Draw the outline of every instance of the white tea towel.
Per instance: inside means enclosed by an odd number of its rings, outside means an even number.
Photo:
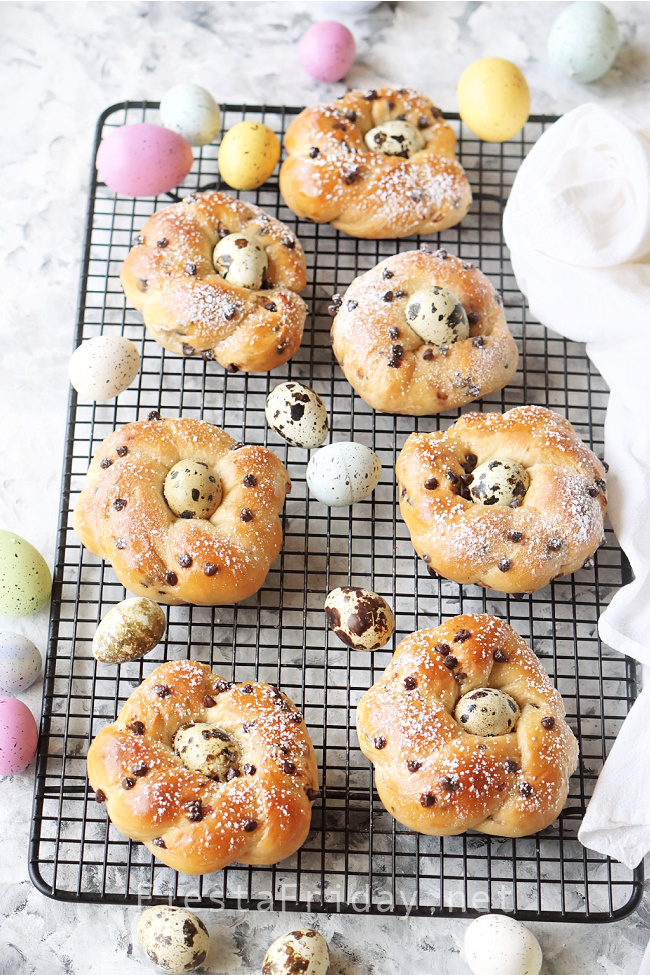
[[[608,477],[609,516],[619,541],[631,563],[635,580],[617,593],[598,623],[605,643],[650,665],[650,422],[646,416],[650,403],[650,130],[597,104],[586,104],[566,114],[543,134],[519,169],[504,216],[503,227],[518,285],[527,297],[533,314],[548,328],[587,345],[587,352],[611,389],[605,425],[605,456],[612,468]],[[634,867],[650,849],[650,687],[632,708],[603,771],[578,836],[584,844]]]

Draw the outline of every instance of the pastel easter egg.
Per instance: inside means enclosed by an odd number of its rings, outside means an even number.
[[[187,141],[178,134],[165,127],[148,123],[137,123],[116,128],[103,138],[97,153],[97,168],[101,178],[109,188],[122,195],[131,197],[152,196],[167,192],[182,183],[193,165],[193,152]]]
[[[221,113],[219,107],[209,91],[196,84],[187,83],[177,85],[167,91],[160,103],[160,114],[163,125],[180,135],[192,146],[200,146],[212,143],[219,133],[221,125]]]
[[[35,719],[27,706],[18,699],[10,697],[0,697],[0,775],[11,775],[24,771],[33,759],[36,751],[38,740],[38,731]]]
[[[527,121],[530,109],[530,93],[525,77],[518,67],[511,62],[501,58],[484,58],[473,63],[463,73],[458,84],[457,93],[459,112],[463,121],[480,139],[490,142],[503,142],[515,136]]]
[[[236,189],[255,189],[264,183],[271,175],[278,161],[280,154],[280,144],[274,132],[267,126],[260,122],[242,121],[231,128],[224,137],[220,146],[218,158],[219,171],[224,181],[230,186]]]
[[[99,335],[84,342],[74,351],[69,364],[69,376],[71,384],[83,398],[101,402],[114,398],[131,385],[140,368],[140,355],[134,344],[127,337],[116,335]]]
[[[31,685],[36,679],[41,671],[42,661],[39,651],[32,641],[20,634],[12,632],[0,632],[0,694],[12,696],[21,692]]]
[[[29,542],[12,532],[0,529],[0,615],[13,616],[24,616],[37,611],[49,598],[52,586],[52,580],[50,571],[43,557]]]
[[[616,58],[621,42],[619,29],[615,16],[606,5],[596,0],[581,0],[564,8],[553,23],[548,40],[548,50],[549,60],[557,69],[578,81],[585,83],[596,81],[610,69]]]
[[[353,35],[343,24],[332,20],[325,20],[312,24],[300,40],[300,60],[304,71],[317,81],[329,83],[340,81],[348,73],[354,62],[356,47]]]

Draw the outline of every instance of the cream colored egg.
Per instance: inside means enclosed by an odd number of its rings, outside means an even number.
[[[365,142],[370,151],[407,158],[423,148],[425,141],[420,132],[412,125],[405,121],[395,119],[387,121],[369,130],[364,137]]]
[[[154,906],[144,911],[139,918],[138,927],[138,938],[143,949],[149,958],[163,971],[179,975],[193,971],[200,967],[207,957],[210,941],[208,932],[202,921],[194,914],[182,908],[166,906]]]
[[[325,614],[329,627],[346,645],[358,650],[372,651],[385,645],[391,637],[394,630],[394,616],[392,610],[386,601],[376,593],[360,588],[346,586],[334,589],[328,595],[325,602]]]
[[[456,719],[467,733],[482,736],[496,736],[508,734],[513,731],[520,716],[520,708],[516,701],[509,695],[497,688],[484,687],[475,689],[461,697],[456,706],[454,714]]]
[[[376,454],[369,448],[359,443],[346,441],[329,444],[320,448],[311,456],[307,469],[306,478],[309,491],[318,501],[331,506],[348,506],[367,498],[378,484],[381,474],[381,464]]]
[[[262,975],[326,975],[330,962],[328,946],[324,937],[318,932],[311,929],[297,929],[275,940],[266,953],[262,967]]]
[[[180,728],[174,738],[174,750],[185,766],[193,771],[200,771],[213,780],[223,782],[228,780],[228,773],[233,770],[231,775],[239,775],[240,750],[238,744],[225,731],[206,722],[197,722]]]
[[[132,597],[117,604],[102,619],[96,631],[92,642],[93,654],[96,659],[105,663],[118,664],[139,659],[155,648],[163,636],[166,626],[166,615],[158,603],[144,597]]]
[[[0,615],[15,616],[24,616],[36,612],[49,598],[52,586],[52,580],[50,571],[42,555],[25,539],[7,530],[0,530]]]
[[[415,292],[410,298],[406,306],[405,313],[408,325],[422,340],[440,347],[450,345],[457,341],[466,339],[469,335],[468,317],[462,304],[457,296],[445,287],[435,285]]]
[[[500,58],[484,58],[473,63],[464,71],[459,81],[457,92],[459,112],[463,121],[479,138],[489,142],[503,142],[515,136],[527,121],[530,109],[530,95],[526,79],[518,67],[511,62]]]
[[[265,413],[269,426],[292,445],[308,449],[319,447],[327,437],[329,429],[327,411],[320,397],[310,388],[300,383],[292,381],[277,385],[268,396]]]
[[[233,188],[250,190],[259,187],[270,177],[280,157],[280,144],[276,136],[269,127],[260,122],[242,121],[231,128],[224,137],[221,143],[218,159],[219,171],[224,181]]]
[[[253,236],[243,233],[232,233],[221,239],[214,249],[213,256],[213,262],[217,273],[231,284],[240,287],[254,290],[258,290],[262,287],[264,275],[268,265],[268,259],[265,250]]]
[[[475,503],[485,505],[518,506],[524,498],[530,484],[530,476],[525,468],[518,462],[494,459],[477,466],[472,473],[470,485],[470,498]]]
[[[82,398],[101,402],[114,398],[130,386],[140,369],[140,355],[134,344],[124,336],[112,335],[100,335],[83,342],[74,352],[69,363],[69,377],[72,385]]]
[[[185,519],[208,519],[214,514],[222,499],[222,487],[220,478],[215,471],[202,461],[189,459],[180,461],[171,468],[166,477],[164,484],[164,496],[171,510],[177,517]]]
[[[479,917],[470,924],[465,933],[464,944],[465,959],[474,975],[539,975],[542,963],[542,953],[539,943],[532,933],[520,922],[505,915],[487,914]]]

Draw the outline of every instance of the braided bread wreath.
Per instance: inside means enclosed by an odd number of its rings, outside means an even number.
[[[294,355],[300,345],[307,307],[298,294],[306,285],[306,267],[303,249],[289,228],[254,205],[215,191],[189,195],[181,202],[154,213],[137,236],[121,270],[121,281],[126,297],[137,310],[143,313],[145,326],[161,346],[177,354],[216,360],[230,372],[249,371],[265,372],[284,364]],[[251,287],[239,286],[228,280],[228,268],[223,276],[216,270],[213,253],[221,238],[234,233],[235,254],[249,261],[248,270],[265,266],[261,282],[250,280]]]
[[[472,198],[469,182],[455,155],[456,138],[454,132],[430,100],[413,89],[386,87],[369,91],[352,90],[333,102],[308,107],[296,117],[287,130],[284,145],[288,155],[280,168],[280,191],[293,213],[319,223],[330,223],[336,228],[356,237],[378,239],[439,232],[460,222],[468,211]],[[401,132],[394,132],[396,121]]]
[[[87,758],[88,776],[98,802],[105,802],[110,820],[123,835],[141,842],[166,865],[187,874],[203,874],[221,869],[233,860],[248,864],[273,864],[291,855],[304,843],[310,829],[311,803],[320,796],[315,753],[301,714],[288,698],[276,688],[264,683],[231,684],[212,672],[208,666],[192,661],[173,661],[157,667],[130,696],[115,722],[101,730],[90,746]]]
[[[261,587],[282,545],[280,514],[291,483],[285,467],[272,452],[261,446],[245,446],[208,422],[189,418],[163,419],[154,411],[147,420],[133,422],[113,432],[99,447],[89,467],[84,486],[74,510],[73,527],[83,543],[93,554],[110,561],[119,580],[130,592],[163,603],[225,604],[245,599]],[[192,508],[175,514],[166,499],[168,477],[180,463],[180,477],[202,475],[215,496],[202,494],[194,487],[188,503]],[[216,506],[210,517],[201,517],[200,505]],[[219,481],[223,495],[219,504]]]
[[[401,512],[417,553],[432,572],[466,585],[476,583],[507,593],[532,592],[582,567],[602,541],[607,504],[605,466],[580,439],[567,419],[541,406],[521,406],[504,413],[465,413],[446,431],[410,434],[398,458],[396,468]]]
[[[504,387],[517,371],[518,351],[505,319],[501,298],[480,270],[441,249],[432,254],[417,249],[392,256],[354,280],[341,300],[335,300],[332,310],[336,312],[331,331],[333,351],[349,383],[370,406],[379,411],[413,415],[425,415],[456,408]],[[417,329],[439,341],[426,341]]]
[[[361,750],[374,766],[376,788],[385,807],[400,823],[418,832],[433,835],[454,835],[471,828],[486,833],[512,837],[528,835],[549,826],[557,817],[566,802],[569,780],[577,766],[578,744],[566,722],[563,702],[532,650],[506,622],[487,615],[465,615],[452,618],[436,628],[418,631],[401,640],[386,671],[361,699],[357,707],[357,730]]]

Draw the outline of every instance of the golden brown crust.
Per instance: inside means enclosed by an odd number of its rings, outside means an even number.
[[[456,138],[451,128],[431,101],[413,89],[384,87],[370,93],[355,90],[328,104],[315,105],[304,110],[289,126],[284,142],[288,155],[280,169],[280,189],[288,205],[298,216],[318,222],[326,222],[353,236],[368,238],[390,238],[438,232],[459,223],[466,214],[471,203],[471,190],[466,176],[455,155]],[[399,116],[418,128],[425,141],[424,147],[407,159],[369,151],[363,137],[374,126]]]
[[[348,288],[332,326],[333,351],[348,381],[367,403],[377,410],[412,415],[425,415],[456,408],[502,388],[510,381],[517,369],[518,353],[504,315],[500,296],[485,276],[472,265],[442,251],[432,253],[416,250],[393,255],[354,280]],[[409,297],[419,290],[433,285],[445,286],[459,298],[470,320],[470,337],[454,342],[445,351],[421,339],[408,324],[405,313]]]
[[[190,875],[217,871],[235,859],[241,863],[273,864],[291,855],[304,843],[310,828],[311,802],[318,794],[318,775],[313,746],[302,718],[290,700],[275,688],[263,683],[229,684],[203,664],[190,661],[178,661],[162,664],[132,693],[115,722],[102,730],[91,744],[87,759],[89,782],[106,804],[109,817],[121,834],[144,843],[152,854],[169,866]],[[173,750],[173,739],[179,728],[191,722],[206,722],[229,735],[239,745],[241,775],[224,782],[215,782],[201,772],[188,770]]]
[[[463,584],[478,583],[503,592],[529,592],[542,588],[554,578],[574,572],[594,553],[602,539],[607,504],[604,466],[577,435],[566,418],[540,406],[521,406],[504,413],[465,413],[445,432],[409,435],[396,464],[401,511],[416,552],[436,573]],[[474,455],[471,467],[495,459],[519,462],[527,469],[531,483],[519,507],[487,506],[473,503],[460,494],[469,456]]]
[[[154,214],[143,227],[121,269],[121,284],[130,303],[143,314],[145,326],[160,345],[182,356],[198,355],[215,360],[230,371],[269,371],[288,361],[299,348],[307,309],[298,294],[306,285],[306,267],[303,249],[291,229],[256,206],[215,191],[193,195]],[[223,232],[246,231],[264,248],[268,261],[266,278],[269,288],[258,291],[237,287],[216,274],[212,258],[213,252]]]
[[[286,468],[274,454],[264,447],[236,445],[232,437],[212,424],[197,419],[156,419],[134,422],[113,432],[99,447],[91,463],[73,515],[73,526],[84,545],[94,554],[110,561],[119,580],[130,592],[163,603],[225,604],[242,600],[259,590],[282,545],[282,530],[279,516],[291,484]],[[177,518],[164,500],[163,489],[167,472],[182,459],[200,460],[212,467],[221,479],[224,496],[210,520]],[[253,475],[255,485],[244,484],[245,475]],[[245,522],[240,515],[246,509],[251,516]],[[115,506],[116,498],[127,503]]]
[[[486,615],[463,615],[444,622],[440,627],[414,632],[399,644],[386,671],[363,696],[357,708],[357,729],[361,750],[374,765],[376,786],[383,804],[398,821],[418,832],[434,835],[458,834],[470,828],[497,835],[518,837],[536,832],[553,823],[566,802],[569,780],[577,765],[578,745],[566,722],[563,702],[532,650],[506,622]],[[460,696],[480,687],[496,687],[513,697],[522,711],[513,733],[492,737],[468,734],[452,715]]]

